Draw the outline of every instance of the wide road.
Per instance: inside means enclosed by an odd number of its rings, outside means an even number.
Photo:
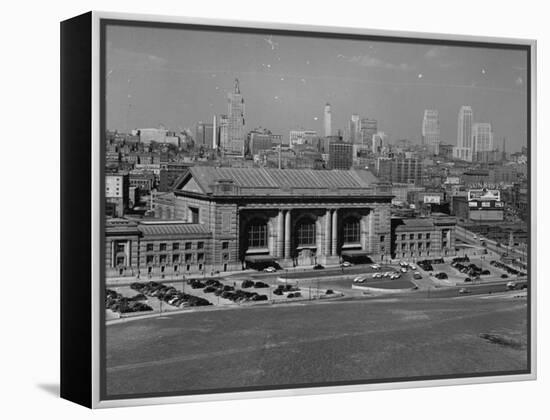
[[[107,326],[107,391],[110,396],[118,395],[202,391],[224,388],[244,388],[349,381],[374,381],[383,379],[519,371],[527,369],[527,300],[512,292],[496,296],[470,296],[458,298],[425,299],[413,298],[339,301],[282,305],[195,312],[139,320]],[[497,334],[499,343],[491,342],[479,336],[485,333]]]

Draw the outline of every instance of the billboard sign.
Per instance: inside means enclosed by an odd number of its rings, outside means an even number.
[[[438,195],[424,195],[424,199],[423,201],[424,203],[435,204],[440,204],[441,200],[441,197]]]
[[[500,191],[495,189],[490,189],[485,188],[481,189],[472,189],[468,191],[468,201],[500,201]]]

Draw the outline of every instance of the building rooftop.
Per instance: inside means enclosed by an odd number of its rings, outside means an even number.
[[[376,194],[376,185],[379,181],[370,171],[362,170],[334,170],[328,171],[320,170],[298,169],[235,168],[226,168],[202,166],[191,167],[187,182],[179,183],[180,190],[185,189],[185,185],[191,177],[197,184],[200,190],[206,194],[221,194],[218,186],[223,184],[226,188],[222,190],[227,195],[290,195],[311,196],[328,195],[332,196],[367,195]],[[378,195],[391,195],[386,192]]]
[[[202,234],[206,235],[210,234],[209,230],[203,224],[196,224],[178,221],[142,221],[137,228],[145,236],[179,237],[188,235],[193,236]]]

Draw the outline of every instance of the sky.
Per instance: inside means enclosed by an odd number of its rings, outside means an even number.
[[[327,38],[290,36],[166,28],[153,28],[108,25],[106,33],[106,101],[107,129],[123,131],[163,126],[170,130],[192,129],[198,121],[211,122],[213,115],[227,114],[227,92],[233,89],[234,79],[238,77],[245,102],[246,131],[262,127],[288,138],[289,130],[299,128],[312,129],[323,135],[323,113],[326,102],[331,103],[333,131],[345,128],[352,113],[378,120],[378,128],[389,136],[390,142],[406,138],[419,144],[424,109],[435,109],[439,111],[442,144],[456,144],[458,111],[462,105],[471,105],[475,121],[492,123],[496,146],[500,147],[505,136],[507,152],[519,151],[526,144],[527,122],[527,53],[517,50]]]

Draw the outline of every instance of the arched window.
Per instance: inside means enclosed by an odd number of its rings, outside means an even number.
[[[299,247],[314,246],[316,243],[316,230],[315,221],[311,219],[304,219],[297,225],[296,232],[296,236],[297,246]]]
[[[360,221],[356,218],[349,218],[345,220],[343,227],[343,243],[360,243]]]
[[[252,222],[248,227],[248,248],[266,248],[268,245],[268,231],[267,224],[262,222]]]

